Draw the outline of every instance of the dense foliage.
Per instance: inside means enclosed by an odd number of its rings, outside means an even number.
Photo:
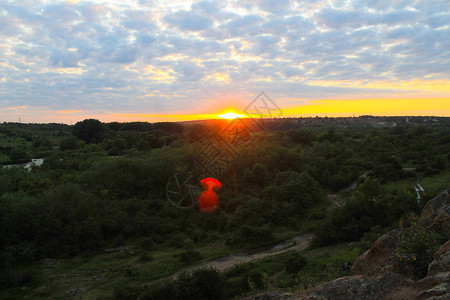
[[[18,266],[46,257],[61,257],[93,252],[112,244],[122,245],[128,240],[141,240],[147,246],[157,245],[185,249],[184,261],[199,259],[195,250],[196,244],[221,239],[230,247],[254,246],[269,243],[275,238],[271,230],[276,227],[304,232],[313,229],[316,235],[315,245],[325,245],[342,241],[356,241],[376,228],[393,226],[407,212],[418,212],[431,194],[426,194],[419,202],[412,187],[403,190],[387,189],[386,184],[400,180],[414,181],[419,178],[447,172],[450,158],[450,127],[448,119],[441,118],[439,126],[429,125],[418,117],[414,122],[395,126],[330,126],[305,126],[287,119],[269,123],[266,131],[258,133],[257,141],[233,161],[230,170],[219,177],[224,187],[219,191],[220,203],[218,209],[209,214],[200,212],[197,208],[177,209],[166,198],[166,186],[174,174],[181,174],[198,169],[198,156],[204,146],[219,130],[220,123],[214,122],[197,125],[170,123],[102,123],[96,120],[86,120],[71,126],[56,124],[37,125],[13,124],[0,124],[0,157],[3,164],[28,162],[31,157],[45,158],[43,165],[29,169],[11,167],[0,169],[0,271],[3,275]],[[305,214],[306,210],[327,202],[326,195],[339,192],[345,203],[330,213]],[[201,298],[213,295],[197,295],[195,290],[185,291],[180,284],[205,277],[214,281],[214,271],[204,270],[179,280],[177,290],[169,293],[192,293]],[[314,220],[321,224],[313,228],[299,228],[302,219]],[[303,263],[300,258],[292,258],[296,273]],[[358,186],[355,192],[342,190],[353,184]],[[149,299],[161,292],[156,289],[147,295]],[[252,281],[258,283],[258,276],[253,274]],[[0,284],[6,284],[5,274]]]

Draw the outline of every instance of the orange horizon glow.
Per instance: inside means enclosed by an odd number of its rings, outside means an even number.
[[[283,109],[283,116],[290,116],[294,115],[311,116],[315,115],[322,116],[345,116],[354,115],[358,116],[363,115],[386,116],[450,116],[450,98],[428,98],[406,99],[401,98],[397,99],[362,99],[340,100],[316,100],[310,101],[303,105]]]
[[[305,101],[303,105],[287,106],[284,99],[273,99],[281,107],[283,114],[279,117],[304,117],[317,116],[342,117],[368,115],[381,116],[433,116],[450,117],[450,98],[396,98],[394,99],[354,99],[340,100],[324,99],[318,100],[290,99],[296,101]],[[244,114],[241,110],[230,107],[218,109],[212,106],[206,108],[207,112],[203,113],[167,114],[123,113],[115,113],[93,114],[83,110],[74,110],[54,111],[40,110],[34,107],[21,106],[11,108],[3,113],[0,110],[0,122],[17,122],[19,115],[23,123],[48,123],[57,122],[71,124],[90,118],[97,119],[103,122],[133,122],[137,121],[150,122],[177,122],[216,119],[222,119],[222,115],[229,116],[251,117]],[[245,107],[245,105],[233,103],[237,107]],[[14,116],[10,113],[15,110]],[[208,113],[213,110],[216,113]]]
[[[380,116],[435,116],[450,117],[450,98],[431,98],[409,99],[398,98],[400,99],[361,99],[339,100],[331,100],[326,99],[320,100],[311,100],[302,105],[288,107],[282,109],[283,113],[279,118],[288,117],[298,117],[321,116],[337,117],[369,115]],[[176,121],[190,121],[203,120],[233,117],[239,115],[239,117],[252,117],[242,114],[239,110],[233,109],[228,109],[219,114],[177,114],[172,115],[124,114],[116,114],[115,117],[121,119],[125,117],[141,118],[141,120]]]

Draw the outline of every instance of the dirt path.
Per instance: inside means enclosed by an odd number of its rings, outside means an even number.
[[[344,190],[355,191],[358,186],[358,181],[362,178],[366,178],[369,172],[367,171],[366,171],[356,180],[346,188],[342,189],[344,192]],[[327,197],[332,203],[339,207],[344,205],[342,204],[344,204],[341,199],[340,200],[337,194],[328,194]]]
[[[282,268],[284,269],[280,271],[272,276],[267,280],[267,284],[269,288],[275,289],[276,288],[273,284],[274,281],[277,277],[286,272],[286,268]]]
[[[236,265],[280,254],[288,251],[295,250],[300,250],[304,249],[310,245],[310,243],[314,237],[314,234],[305,234],[294,237],[272,247],[271,249],[255,253],[248,253],[248,251],[240,252],[232,254],[227,256],[204,262],[198,265],[182,270],[183,271],[191,271],[200,267],[211,267],[221,271],[228,269]]]
[[[328,194],[327,197],[332,203],[339,207],[342,206],[343,206],[343,204],[339,198],[337,194]]]

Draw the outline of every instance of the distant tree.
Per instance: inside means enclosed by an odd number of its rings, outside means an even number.
[[[373,179],[369,177],[367,177],[364,182],[358,188],[358,190],[362,192],[368,199],[373,200],[379,198],[382,192],[380,182],[375,178]]]
[[[108,140],[106,143],[105,149],[107,150],[109,156],[110,155],[116,156],[118,155],[122,155],[124,151],[127,147],[127,142],[124,138],[120,137],[117,137],[112,140]]]
[[[269,179],[269,174],[266,165],[259,163],[257,163],[253,165],[251,169],[245,169],[244,172],[244,181],[248,183],[258,185],[262,187],[266,184]]]
[[[150,145],[146,140],[142,139],[140,139],[137,144],[136,146],[139,151],[149,151],[151,149]]]
[[[79,147],[79,140],[74,136],[70,136],[72,137],[68,137],[60,141],[59,145],[59,149],[64,151],[67,150],[71,150],[78,149]]]
[[[315,136],[314,135],[311,131],[303,129],[295,129],[297,130],[292,130],[288,131],[288,135],[292,142],[298,144],[302,144],[306,145],[310,143],[314,140]]]
[[[320,200],[321,196],[321,190],[319,185],[309,174],[292,171],[285,171],[283,172],[279,172],[275,177],[273,184],[267,188],[267,192],[278,201],[283,202],[291,202],[304,208],[309,207]]]
[[[83,121],[78,122],[74,125],[72,133],[80,139],[88,143],[97,143],[102,141],[106,132],[105,128],[103,123],[98,120],[94,119],[87,119]]]
[[[166,133],[182,133],[184,129],[184,126],[180,124],[172,122],[159,122],[152,124],[154,128],[154,129],[158,130],[158,129],[163,131]]]
[[[11,162],[15,164],[19,164],[28,162],[31,160],[24,149],[20,148],[14,148],[10,151],[9,155],[11,159]]]
[[[52,144],[48,138],[44,137],[39,137],[33,140],[33,148],[38,149],[36,148],[43,147],[44,147],[48,149],[51,149],[53,145]]]
[[[161,147],[161,143],[159,139],[153,134],[149,134],[146,139],[149,144],[150,148],[154,149],[157,148]]]
[[[434,158],[433,163],[433,167],[437,169],[444,170],[446,169],[447,165],[447,159],[445,155],[436,155]]]

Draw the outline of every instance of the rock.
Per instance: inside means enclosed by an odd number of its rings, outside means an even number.
[[[426,219],[435,219],[439,214],[443,213],[449,215],[450,215],[450,189],[447,189],[447,190],[443,192],[428,202],[423,209],[421,213],[421,218]]]
[[[254,296],[248,297],[241,299],[242,300],[282,300],[295,299],[295,295],[291,293],[281,292],[266,292],[268,293],[259,294]]]
[[[372,275],[380,272],[381,269],[386,266],[393,254],[400,241],[399,237],[400,229],[396,229],[384,235],[375,242],[369,250],[368,250],[362,255],[356,259],[351,269],[353,274],[363,274]]]
[[[450,251],[450,240],[444,244],[436,251],[434,255],[434,259],[439,259],[440,256],[445,253]]]
[[[446,297],[442,299],[449,299],[450,293],[449,295],[450,289],[450,283],[446,282],[443,283],[435,286],[427,290],[420,293],[415,299],[420,300],[425,299],[429,299],[432,297],[436,296],[441,297]]]
[[[323,284],[314,289],[302,292],[303,293],[298,294],[296,299],[336,299],[340,300],[353,299],[383,299],[387,291],[393,290],[400,286],[403,279],[401,275],[394,273],[389,273],[375,276],[357,275],[343,277]]]
[[[450,272],[448,271],[444,272],[438,273],[434,275],[428,276],[416,282],[417,286],[423,290],[424,289],[428,289],[434,286],[436,286],[446,282],[450,282]]]
[[[428,202],[421,212],[421,218],[424,219],[429,220],[431,224],[435,229],[447,234],[447,238],[450,238],[450,189],[448,189]]]
[[[444,272],[450,270],[450,241],[448,241],[440,247],[435,253],[434,255],[434,259],[430,264],[428,267],[428,271],[427,276],[430,276],[436,274],[440,272]]]

